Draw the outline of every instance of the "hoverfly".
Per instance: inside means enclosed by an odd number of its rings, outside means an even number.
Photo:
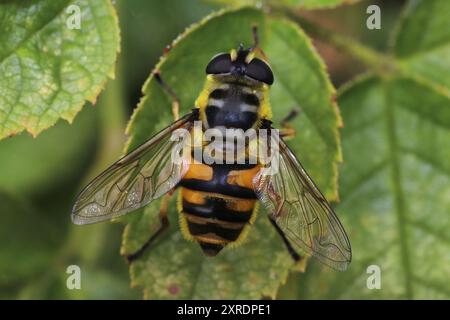
[[[207,164],[192,158],[194,148],[204,148],[204,142],[184,148],[184,158],[191,161],[174,162],[171,155],[178,142],[170,138],[179,128],[192,133],[196,121],[201,123],[201,130],[230,128],[241,129],[266,129],[272,132],[271,111],[269,100],[269,89],[275,79],[264,52],[259,48],[255,27],[254,32],[254,45],[246,50],[242,45],[228,53],[220,53],[212,58],[206,68],[206,82],[196,101],[194,110],[180,118],[140,146],[119,160],[93,180],[80,194],[73,208],[72,221],[76,224],[87,224],[115,218],[142,207],[162,196],[173,193],[176,188],[180,189],[178,207],[181,231],[186,239],[197,241],[205,255],[216,256],[225,246],[235,246],[243,241],[257,214],[257,205],[260,201],[270,212],[269,219],[282,238],[293,259],[300,260],[300,254],[312,255],[325,264],[339,270],[345,270],[351,260],[351,246],[342,225],[326,200],[284,141],[280,137],[279,142],[278,172],[270,175],[261,174],[267,165],[259,162],[253,164],[233,162]],[[130,262],[138,257],[159,234],[168,226],[167,203],[160,209],[161,227],[137,252],[127,257]],[[173,110],[177,115],[178,101],[175,94],[158,73],[154,73],[155,78],[174,99]]]

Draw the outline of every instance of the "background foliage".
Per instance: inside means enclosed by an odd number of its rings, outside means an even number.
[[[295,299],[328,298],[450,298],[448,286],[450,257],[448,230],[450,226],[449,142],[450,112],[450,23],[445,13],[450,10],[449,1],[376,1],[382,12],[382,29],[370,31],[365,26],[367,2],[330,0],[236,1],[95,1],[91,0],[41,1],[8,1],[0,3],[0,136],[5,137],[25,130],[35,135],[48,128],[35,138],[24,132],[0,141],[0,298],[140,298],[142,289],[146,298],[249,298],[272,297]],[[262,45],[270,60],[277,78],[271,94],[276,123],[294,106],[300,107],[301,115],[294,124],[299,134],[289,143],[329,200],[341,200],[336,210],[348,232],[353,246],[354,260],[346,273],[338,273],[310,260],[304,273],[296,271],[306,266],[293,266],[282,244],[261,212],[247,242],[236,250],[226,250],[218,258],[206,259],[195,244],[182,240],[173,203],[170,211],[171,229],[157,244],[130,268],[132,288],[126,264],[119,254],[132,251],[141,244],[156,226],[157,203],[125,218],[127,224],[121,244],[122,224],[100,224],[80,228],[70,225],[69,214],[73,200],[81,187],[121,154],[125,140],[124,131],[126,123],[136,105],[128,130],[130,148],[143,141],[171,121],[170,100],[149,75],[166,45],[183,33],[157,65],[164,77],[180,95],[184,112],[189,110],[204,80],[204,66],[212,55],[236,46],[240,42],[251,44],[250,26],[256,22],[260,27]],[[65,29],[66,7],[72,3],[81,5],[83,17],[81,31]],[[71,263],[82,268],[82,290],[66,290],[66,270]],[[380,265],[382,272],[382,290],[368,290],[366,267],[372,264]],[[105,83],[106,87],[92,107]]]

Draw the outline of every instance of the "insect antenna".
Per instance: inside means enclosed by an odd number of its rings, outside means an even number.
[[[260,46],[260,43],[259,28],[256,24],[252,26],[253,46],[248,49],[251,51],[255,51],[259,54],[265,59],[267,60],[267,56],[266,55]]]
[[[253,25],[252,27],[253,43],[253,47],[251,48],[258,48],[259,46],[259,40],[258,27],[257,25]]]

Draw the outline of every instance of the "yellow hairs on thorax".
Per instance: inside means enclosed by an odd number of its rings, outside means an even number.
[[[258,118],[260,119],[264,119],[271,120],[272,116],[272,111],[269,98],[269,88],[270,88],[267,84],[263,84],[260,90],[262,93],[262,97],[260,101],[260,106],[258,114]]]
[[[211,75],[207,75],[204,87],[197,98],[195,102],[195,107],[199,108],[200,114],[200,120],[204,120],[206,117],[205,110],[208,103],[208,98],[210,93],[221,84]]]

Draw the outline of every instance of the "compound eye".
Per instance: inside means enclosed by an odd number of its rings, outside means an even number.
[[[269,85],[273,84],[274,80],[274,77],[271,68],[263,61],[257,58],[255,58],[247,65],[246,70],[246,75],[254,79],[265,83]]]
[[[229,53],[221,53],[212,58],[210,62],[208,64],[206,68],[206,73],[209,74],[221,74],[230,73],[230,72],[232,68],[232,64],[231,57]]]

